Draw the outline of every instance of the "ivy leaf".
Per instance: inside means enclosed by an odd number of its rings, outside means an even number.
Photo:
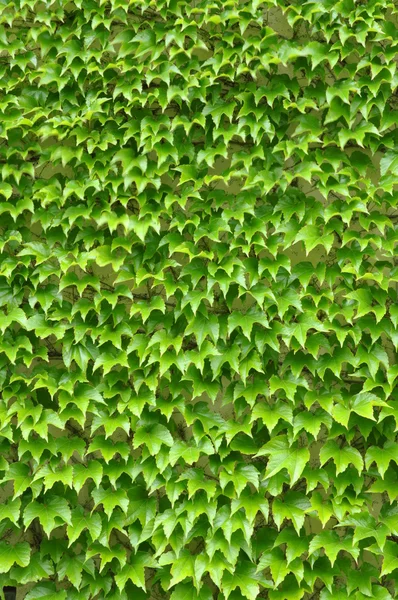
[[[398,475],[396,471],[389,467],[385,473],[383,479],[377,479],[367,491],[369,493],[380,493],[387,492],[391,504],[398,495]]]
[[[290,373],[282,378],[275,375],[272,375],[269,381],[270,394],[274,394],[276,390],[282,389],[285,393],[287,398],[293,402],[295,401],[295,397],[297,390],[299,386],[306,387],[305,379],[301,377],[295,377]]]
[[[267,568],[270,568],[271,574],[274,581],[274,585],[275,587],[279,586],[281,582],[285,579],[290,570],[287,564],[284,554],[280,548],[274,548],[273,550],[266,552],[261,556],[257,569],[257,571],[261,571]]]
[[[224,471],[220,472],[220,485],[223,490],[230,483],[232,483],[235,492],[238,497],[249,482],[258,490],[258,485],[259,473],[253,465],[237,465],[232,472]]]
[[[20,584],[27,599],[143,600],[152,595],[173,600],[258,600],[302,600],[306,596],[328,600],[390,600],[397,575],[398,422],[398,300],[397,228],[398,180],[396,2],[236,0],[191,3],[165,0],[57,3],[49,7],[27,0],[4,3],[0,21],[0,138],[0,554],[1,586]]]
[[[290,476],[290,482],[292,486],[301,476],[306,465],[309,460],[310,454],[308,448],[295,446],[290,446],[286,436],[277,436],[260,449],[256,456],[260,456],[269,455],[269,459],[265,475],[265,479],[271,477],[284,468],[286,468]]]
[[[330,518],[333,514],[333,507],[330,501],[325,500],[320,493],[316,492],[311,495],[311,507],[313,508],[321,522],[324,528]]]
[[[53,529],[65,523],[71,524],[71,511],[65,498],[54,496],[43,502],[33,501],[25,508],[23,517],[25,526],[28,527],[33,520],[37,517],[45,532],[48,537]]]
[[[388,171],[391,171],[394,175],[398,175],[398,153],[394,150],[388,150],[383,156],[380,161],[380,172],[383,177]]]
[[[335,586],[331,586],[331,591],[327,589],[322,589],[320,596],[320,600],[348,600],[349,596],[346,594],[348,594],[347,590],[341,589],[343,588],[338,588]]]
[[[335,440],[330,440],[321,448],[320,457],[321,466],[325,464],[331,457],[335,463],[337,475],[345,471],[350,463],[357,469],[358,473],[361,473],[363,468],[363,460],[358,450],[350,446],[346,446],[340,447]]]
[[[330,233],[325,235],[316,225],[306,225],[299,231],[295,239],[296,242],[303,240],[306,251],[307,256],[313,249],[320,245],[326,249],[327,255],[330,251],[334,242],[334,236]]]
[[[194,570],[195,558],[189,551],[183,550],[179,556],[174,559],[171,568],[171,577],[170,586],[173,586],[183,581],[186,577],[194,578]]]
[[[377,397],[376,395],[368,392],[362,392],[355,395],[350,399],[347,407],[341,404],[336,404],[333,411],[333,417],[340,423],[347,427],[351,411],[365,418],[372,420],[376,420],[373,413],[373,407],[378,406],[388,406],[385,402]]]
[[[303,430],[309,433],[316,439],[320,431],[322,423],[323,424],[330,429],[333,421],[329,414],[321,408],[313,412],[300,412],[294,419],[293,434],[295,438],[299,432]]]
[[[169,447],[173,446],[173,439],[170,433],[166,427],[156,423],[155,425],[143,426],[137,428],[133,440],[133,447],[136,448],[143,444],[145,444],[151,454],[155,454],[159,452],[161,447],[163,444]]]
[[[73,486],[76,490],[78,494],[86,482],[90,477],[94,482],[97,488],[98,488],[101,482],[103,474],[103,468],[100,462],[94,460],[90,460],[86,466],[82,464],[75,464],[73,467]]]
[[[83,507],[78,507],[72,511],[70,524],[67,525],[67,534],[69,541],[69,546],[79,537],[82,531],[86,529],[89,531],[92,541],[98,539],[102,529],[102,524],[101,519],[98,513],[93,513],[91,516],[89,513],[85,513]]]
[[[390,532],[389,528],[383,523],[377,523],[376,519],[369,514],[361,514],[357,515],[353,515],[339,522],[339,526],[350,526],[355,528],[353,539],[353,545],[356,545],[357,542],[368,537],[374,537],[379,547],[383,549],[386,542],[386,539]]]
[[[375,446],[369,447],[366,453],[365,460],[365,464],[367,468],[374,462],[375,462],[382,478],[383,479],[391,461],[392,461],[398,464],[398,450],[395,443],[391,441],[387,441],[382,448]]]
[[[90,544],[90,546],[87,550],[86,555],[86,560],[98,555],[100,556],[100,567],[99,571],[102,572],[105,566],[110,563],[114,559],[118,560],[121,567],[124,567],[126,563],[126,549],[120,544],[112,545],[112,547],[106,547],[99,543]]]
[[[135,554],[131,555],[127,564],[115,576],[115,581],[119,590],[123,590],[125,587],[128,580],[131,580],[134,585],[141,588],[145,591],[146,587],[145,582],[145,567],[152,567],[156,566],[154,559],[148,553],[142,552],[138,552]]]
[[[263,514],[264,518],[268,521],[269,511],[269,505],[268,500],[259,493],[254,494],[249,489],[246,493],[244,492],[237,498],[232,499],[231,504],[231,515],[242,508],[243,508],[248,519],[249,523],[253,523],[259,510]]]
[[[261,419],[264,424],[268,429],[270,433],[276,426],[280,419],[292,424],[293,420],[293,410],[289,405],[278,399],[275,403],[271,404],[264,402],[258,403],[253,407],[251,420]]]
[[[294,529],[290,527],[285,527],[278,535],[276,539],[274,544],[274,548],[282,544],[286,544],[286,561],[288,565],[307,551],[309,543],[307,537],[300,537]]]
[[[110,372],[112,368],[117,366],[128,367],[128,359],[126,351],[115,352],[104,352],[97,357],[94,363],[93,371],[95,371],[102,366],[104,375]]]
[[[42,584],[36,586],[26,594],[25,600],[61,600],[65,600],[67,596],[67,592],[64,590],[57,590],[53,584]]]
[[[398,568],[398,549],[397,544],[391,541],[387,541],[383,549],[380,549],[378,545],[374,544],[368,547],[367,550],[373,554],[380,555],[383,559],[382,569],[380,573],[382,577],[389,574],[393,571]]]
[[[239,588],[243,596],[249,600],[255,600],[258,596],[260,589],[260,583],[262,587],[270,588],[273,587],[273,583],[263,578],[262,574],[257,574],[255,565],[247,561],[244,561],[238,565],[234,572],[224,571],[221,583],[221,586],[227,600],[233,591]]]
[[[325,552],[333,566],[336,560],[338,553],[343,550],[349,553],[356,560],[360,553],[360,549],[353,542],[353,538],[348,537],[340,538],[338,534],[334,531],[327,530],[316,535],[311,541],[309,547],[309,553],[310,555],[320,548],[324,548]]]
[[[49,578],[50,576],[54,574],[54,567],[51,561],[40,556],[40,552],[36,552],[31,555],[29,562],[26,566],[13,567],[10,573],[11,577],[16,580],[19,584],[23,585]]]
[[[267,328],[269,325],[268,320],[265,314],[255,309],[251,309],[244,314],[236,311],[231,314],[228,319],[228,330],[229,336],[239,326],[242,330],[243,334],[250,340],[253,327],[256,323],[258,323]]]
[[[289,491],[284,495],[283,500],[276,498],[273,503],[273,512],[274,520],[279,530],[285,518],[291,520],[298,535],[300,535],[300,531],[304,523],[305,514],[310,507],[310,502],[303,494],[296,492]]]
[[[32,478],[30,474],[30,470],[28,465],[20,462],[11,464],[7,470],[3,478],[3,482],[8,481],[13,481],[14,489],[14,493],[13,498],[15,499],[22,495],[25,490],[30,487],[32,482]]]
[[[21,502],[20,498],[14,498],[16,499],[9,500],[1,505],[0,506],[0,522],[8,518],[13,524],[18,525],[19,518],[20,516]]]
[[[185,331],[185,335],[194,334],[199,348],[201,348],[207,336],[211,338],[216,345],[219,337],[219,325],[217,317],[213,314],[206,316],[199,312],[195,316],[189,324]]]
[[[129,502],[126,491],[120,488],[115,490],[111,488],[106,489],[100,486],[92,491],[92,495],[94,502],[94,509],[101,503],[105,512],[109,518],[110,518],[115,508],[118,506],[122,509],[124,513],[127,513]]]
[[[7,544],[6,542],[0,541],[0,573],[7,573],[15,563],[21,567],[27,567],[30,561],[30,555],[31,551],[30,546],[27,542],[18,543],[14,545]]]
[[[57,573],[60,580],[67,578],[71,582],[74,587],[79,588],[81,584],[83,567],[85,562],[83,555],[77,556],[64,555],[58,564],[58,571]]]

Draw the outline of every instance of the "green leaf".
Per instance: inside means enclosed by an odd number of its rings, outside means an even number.
[[[0,541],[0,573],[7,573],[15,563],[21,567],[27,567],[30,561],[30,547],[27,542],[23,542],[12,545],[2,541]]]
[[[27,528],[36,517],[42,526],[45,533],[48,537],[52,530],[59,526],[63,525],[64,523],[71,524],[71,512],[67,500],[64,498],[54,496],[43,502],[33,501],[25,508],[23,517],[25,526]]]
[[[290,482],[292,486],[301,476],[306,465],[309,460],[310,454],[308,448],[295,446],[290,446],[286,436],[278,436],[269,441],[264,447],[260,449],[256,456],[260,456],[269,455],[269,459],[266,472],[264,478],[270,478],[284,468],[286,468],[290,476]]]
[[[226,470],[221,472],[219,477],[220,479],[220,485],[223,490],[229,483],[233,483],[233,488],[238,498],[248,483],[251,483],[258,490],[258,486],[259,474],[256,468],[252,465],[236,465],[231,473]]]
[[[393,571],[398,568],[398,548],[395,542],[387,541],[383,549],[380,549],[378,545],[374,544],[366,549],[373,554],[380,555],[383,559],[382,568],[380,574],[382,577],[389,574]]]
[[[326,463],[329,459],[333,459],[336,466],[336,472],[338,474],[344,472],[351,463],[357,470],[361,474],[363,467],[363,460],[361,455],[357,449],[350,446],[346,446],[340,447],[338,443],[334,440],[330,440],[321,448],[320,457],[321,466]]]
[[[93,542],[98,538],[102,529],[102,524],[101,519],[98,513],[88,514],[90,513],[85,513],[83,507],[79,507],[72,510],[71,519],[70,524],[67,525],[67,534],[69,541],[69,546],[78,538],[83,530],[87,529]]]
[[[298,535],[300,535],[300,531],[304,523],[305,515],[310,507],[310,502],[303,494],[290,491],[283,495],[283,499],[275,498],[273,504],[273,510],[274,520],[279,530],[285,518],[291,520]]]
[[[231,314],[228,318],[228,330],[229,336],[239,326],[242,330],[243,334],[250,340],[253,327],[256,323],[260,324],[264,327],[268,328],[269,326],[268,320],[265,314],[255,309],[251,309],[244,314],[237,311],[231,313]]]
[[[300,537],[294,529],[290,527],[285,527],[278,535],[273,546],[276,547],[282,544],[286,544],[286,561],[288,565],[297,558],[298,558],[308,550],[309,543],[307,537]]]
[[[19,584],[23,585],[49,578],[50,576],[54,574],[54,567],[51,561],[40,556],[40,552],[36,552],[31,555],[29,562],[26,566],[13,567],[10,573],[11,577],[16,580]]]
[[[397,1],[344,1],[220,0],[185,2],[176,0],[42,2],[3,0],[0,10],[0,543],[1,587],[18,584],[18,594],[31,599],[100,600],[211,600],[310,600],[387,600],[396,594],[398,516],[398,258]],[[27,550],[28,555],[13,559],[17,548]]]
[[[57,590],[54,584],[41,584],[36,586],[26,594],[25,600],[58,600],[65,600],[67,596],[67,592],[64,590]]]
[[[20,498],[14,498],[16,499],[9,500],[1,505],[0,506],[0,521],[8,519],[17,526],[20,516],[21,502]]]
[[[371,494],[376,493],[381,493],[386,492],[389,497],[391,504],[398,495],[398,473],[390,467],[384,474],[384,477],[381,479],[377,479],[372,485],[367,492]]]
[[[170,586],[173,586],[181,582],[186,578],[194,578],[194,572],[195,558],[188,550],[183,550],[180,555],[173,560],[171,568],[171,577]]]
[[[145,591],[146,587],[145,580],[145,567],[154,567],[156,564],[153,558],[148,553],[142,552],[137,552],[136,554],[132,554],[127,564],[115,576],[115,581],[119,590],[123,590],[128,580],[131,580],[134,585],[141,588]]]
[[[385,402],[372,393],[366,392],[362,392],[349,399],[348,406],[345,406],[341,404],[336,404],[333,411],[333,417],[340,423],[347,427],[351,411],[367,419],[375,420],[373,408],[376,406],[388,406]]]
[[[311,495],[311,507],[316,513],[318,517],[321,522],[324,528],[330,518],[333,514],[333,507],[330,501],[326,500],[320,493],[316,492]]]
[[[266,552],[261,556],[257,569],[257,571],[261,571],[265,569],[270,568],[271,574],[274,581],[274,586],[277,587],[285,578],[290,571],[285,558],[284,554],[281,549],[275,548],[270,551]]]
[[[360,553],[360,549],[354,543],[352,538],[348,536],[342,538],[334,531],[327,530],[316,535],[311,541],[309,547],[309,554],[311,555],[320,548],[324,548],[325,553],[328,557],[332,565],[333,566],[340,551],[344,551],[349,553],[356,560]]]
[[[163,444],[169,447],[173,446],[173,439],[170,433],[165,426],[158,424],[138,427],[135,432],[133,442],[133,447],[137,448],[141,445],[145,444],[150,453],[154,454],[158,453]]]
[[[267,402],[258,403],[253,407],[251,420],[261,419],[263,423],[271,433],[281,419],[291,424],[293,421],[293,410],[289,405],[278,399],[275,403],[271,404]]]
[[[98,505],[102,504],[104,510],[108,517],[112,517],[111,516],[115,508],[118,506],[123,510],[123,512],[127,513],[129,502],[126,491],[120,488],[115,490],[111,488],[106,489],[100,486],[92,491],[92,497],[94,501],[94,510]]]
[[[374,446],[369,447],[366,453],[365,460],[365,465],[368,469],[373,462],[375,462],[382,478],[384,479],[385,474],[388,468],[391,461],[392,461],[398,464],[398,449],[395,442],[390,441],[386,441],[383,447],[381,448]]]
[[[355,546],[357,542],[368,537],[374,537],[379,547],[383,549],[386,542],[386,538],[390,533],[390,529],[384,523],[377,523],[376,519],[369,514],[361,514],[357,515],[353,515],[339,522],[339,526],[350,526],[355,528],[353,539],[353,543]]]
[[[122,568],[126,565],[126,549],[120,544],[113,545],[111,548],[104,546],[99,543],[94,543],[87,549],[86,556],[86,560],[98,555],[100,556],[100,567],[99,571],[102,572],[105,566],[111,562],[115,559],[117,560]]]
[[[73,467],[73,485],[77,492],[79,493],[85,483],[89,479],[93,480],[97,488],[98,488],[101,482],[103,474],[103,468],[100,462],[94,460],[90,460],[86,466],[82,464],[75,464]]]
[[[243,596],[249,600],[255,600],[258,596],[260,590],[260,586],[268,588],[273,587],[272,582],[264,579],[262,575],[257,573],[255,565],[247,561],[243,561],[242,563],[239,563],[233,573],[225,570],[222,579],[221,586],[227,600],[233,591],[239,588]]]
[[[249,523],[253,524],[259,510],[263,515],[266,521],[268,520],[269,512],[269,505],[268,500],[259,493],[253,493],[250,489],[240,494],[238,498],[231,499],[231,515],[242,508],[243,508]]]
[[[332,233],[326,234],[321,231],[319,227],[315,225],[306,225],[299,231],[295,239],[295,242],[299,241],[303,241],[305,248],[307,256],[313,249],[320,245],[326,250],[327,254],[329,254],[331,250],[332,246],[334,242],[334,237]]]
[[[13,481],[14,491],[14,499],[22,495],[25,490],[30,487],[32,482],[32,478],[30,474],[30,470],[28,465],[20,462],[11,464],[7,470],[3,478],[3,482],[8,481]]]

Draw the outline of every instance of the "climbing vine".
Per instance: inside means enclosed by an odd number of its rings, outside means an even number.
[[[55,0],[0,0],[0,586],[14,586],[25,600],[299,600],[394,599],[398,574],[398,364],[398,269],[397,4],[381,0]]]

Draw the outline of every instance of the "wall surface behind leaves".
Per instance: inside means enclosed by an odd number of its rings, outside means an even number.
[[[387,600],[395,597],[398,562],[397,346],[398,342],[397,265],[397,7],[392,1],[247,1],[111,0],[48,3],[4,0],[0,8],[0,586],[17,586],[19,600],[236,600],[266,598],[273,600]]]

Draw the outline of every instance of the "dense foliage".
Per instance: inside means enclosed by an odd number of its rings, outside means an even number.
[[[397,376],[398,317],[396,244],[398,239],[397,32],[397,4],[382,0],[58,0],[54,3],[31,0],[0,1],[0,195],[0,492],[0,584],[21,587],[26,600],[132,599],[209,600],[388,599],[394,597],[398,573],[398,413]]]

